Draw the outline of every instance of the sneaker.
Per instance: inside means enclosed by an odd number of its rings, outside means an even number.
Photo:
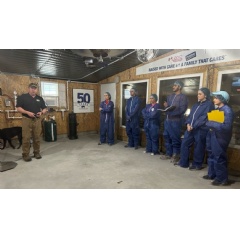
[[[41,159],[42,157],[39,153],[35,153],[34,156],[36,159]]]
[[[161,154],[160,159],[165,160],[171,159],[171,156],[167,155],[162,155]]]
[[[151,156],[154,156],[156,154],[152,153],[151,152]]]
[[[215,186],[225,186],[229,185],[229,182],[228,181],[224,182],[219,182],[218,180],[214,180],[214,182],[213,180],[211,184]]]
[[[107,145],[111,146],[114,144],[110,143]]]
[[[135,150],[139,149],[138,148],[138,146],[135,146]]]
[[[173,154],[173,155],[170,162],[173,163],[175,163],[179,161],[180,159],[180,155],[176,154]]]
[[[23,156],[23,160],[26,162],[32,161],[32,158],[29,156]]]
[[[129,147],[128,143],[127,145],[123,146],[126,148]]]
[[[99,142],[98,145],[101,145],[103,143]]]
[[[192,165],[192,166],[189,167],[189,170],[193,170],[191,171],[196,170],[201,170],[203,168],[201,167],[197,167]]]
[[[208,175],[205,175],[201,178],[208,180],[212,180],[215,179],[208,176]]]

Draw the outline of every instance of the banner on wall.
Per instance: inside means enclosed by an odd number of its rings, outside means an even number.
[[[94,112],[94,94],[93,90],[79,89],[73,89],[73,112],[76,113],[87,113]]]
[[[146,74],[164,71],[174,70],[186,68],[199,66],[204,65],[213,64],[232,61],[236,60],[240,60],[240,49],[189,49],[191,50],[182,51],[169,56],[144,65],[136,68],[136,75]]]

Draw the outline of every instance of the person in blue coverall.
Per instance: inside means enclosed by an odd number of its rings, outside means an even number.
[[[136,95],[136,90],[137,89],[133,88],[131,90],[130,88],[130,93],[131,97],[127,100],[127,104],[125,109],[126,115],[126,131],[128,138],[128,144],[123,147],[133,147],[136,149],[138,149],[138,147],[140,139],[140,122],[141,106],[141,102],[140,98]]]
[[[232,110],[227,104],[230,98],[228,93],[225,91],[218,91],[211,93],[214,97],[213,101],[219,111],[224,112],[224,122],[220,123],[215,121],[207,121],[206,125],[209,127],[209,130],[206,141],[208,154],[208,174],[202,177],[205,179],[213,180],[211,184],[216,186],[221,185],[229,185],[228,177],[227,162],[227,149],[231,139],[232,135],[233,114]]]
[[[105,92],[104,95],[105,100],[100,103],[99,112],[100,110],[100,142],[97,144],[100,145],[107,142],[110,146],[114,144],[114,104],[111,100],[111,96],[109,92]]]
[[[142,110],[142,114],[144,119],[144,129],[146,136],[146,149],[145,153],[151,153],[151,155],[154,155],[159,154],[159,141],[160,121],[160,105],[156,102],[158,101],[158,97],[155,93],[150,96],[150,104],[147,104],[145,108]]]
[[[174,82],[173,87],[173,91],[174,93],[167,97],[167,102],[164,102],[164,106],[166,109],[171,107],[172,109],[166,112],[166,118],[164,122],[164,130],[163,134],[165,145],[166,150],[166,154],[159,157],[162,159],[171,159],[172,163],[178,162],[178,161],[180,157],[181,139],[181,131],[184,118],[184,114],[187,109],[188,105],[188,100],[186,96],[187,95],[182,94],[181,91],[183,87],[183,83],[178,80]]]
[[[189,168],[191,170],[201,170],[204,159],[206,146],[206,137],[209,129],[206,125],[207,119],[207,113],[215,109],[214,105],[210,99],[210,92],[208,88],[202,88],[198,90],[198,103],[194,104],[188,117],[186,121],[187,129],[184,134],[184,137],[182,141],[181,148],[180,159],[178,163],[174,163],[177,165],[184,168]],[[189,154],[190,148],[194,143],[194,152],[192,165],[189,167]]]

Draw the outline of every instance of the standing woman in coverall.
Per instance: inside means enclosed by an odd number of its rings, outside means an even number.
[[[213,92],[212,94],[214,97],[213,101],[219,111],[224,112],[224,122],[220,123],[215,121],[209,121],[205,124],[209,127],[209,131],[207,136],[207,140],[208,162],[208,174],[202,177],[205,179],[214,179],[211,184],[216,186],[221,185],[225,186],[229,184],[228,180],[227,159],[227,149],[231,139],[232,135],[233,113],[232,109],[227,105],[230,98],[228,93],[225,91],[219,91],[217,92]]]
[[[198,90],[198,103],[194,104],[188,117],[186,121],[187,129],[185,132],[184,137],[182,141],[181,147],[180,160],[177,165],[184,168],[188,168],[188,166],[190,170],[201,170],[204,159],[206,144],[206,137],[209,129],[206,125],[207,119],[207,113],[215,109],[214,105],[210,99],[210,92],[208,88],[202,88]],[[194,143],[194,156],[193,160],[192,165],[189,167],[189,150]]]
[[[167,97],[167,102],[164,102],[164,107],[166,108],[170,107],[174,107],[174,109],[166,112],[166,118],[164,122],[164,130],[163,134],[165,145],[166,150],[166,154],[159,157],[162,159],[171,159],[172,163],[178,162],[178,161],[180,157],[181,139],[181,131],[183,122],[183,118],[184,114],[187,109],[188,105],[188,100],[186,96],[187,95],[182,94],[181,91],[183,87],[183,83],[178,80],[174,82],[173,87],[173,91],[174,93]]]
[[[99,112],[100,110],[100,142],[97,144],[100,145],[107,142],[110,146],[114,144],[114,104],[111,100],[111,96],[109,92],[105,92],[104,95],[105,100],[100,103]]]
[[[153,93],[150,97],[150,104],[147,104],[145,108],[142,110],[142,114],[144,119],[144,128],[146,136],[147,143],[146,145],[146,149],[145,153],[151,153],[151,155],[154,155],[159,154],[159,140],[160,120],[160,111],[157,109],[160,109],[160,105],[157,103],[158,99],[157,95]]]
[[[141,112],[140,105],[141,107],[141,102],[140,98],[136,95],[136,90],[137,89],[134,88],[130,89],[130,93],[131,97],[127,100],[127,104],[125,109],[126,115],[126,131],[128,138],[128,144],[123,147],[134,147],[136,151],[138,148],[140,137],[140,125],[139,127],[140,121],[140,116]]]

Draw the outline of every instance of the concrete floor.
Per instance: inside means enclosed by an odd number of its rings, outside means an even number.
[[[96,134],[80,134],[78,139],[74,140],[70,140],[65,136],[60,136],[56,142],[48,142],[42,141],[41,148],[42,159],[38,160],[34,158],[32,162],[24,162],[21,158],[21,149],[13,149],[9,147],[0,151],[1,161],[15,161],[18,163],[17,167],[11,170],[0,172],[0,188],[5,189],[224,189],[240,189],[240,177],[228,177],[236,182],[226,187],[219,186],[217,187],[211,185],[210,181],[202,179],[202,176],[206,174],[207,170],[207,165],[202,171],[192,171],[174,166],[169,160],[166,161],[159,159],[159,155],[153,156],[143,153],[144,147],[137,150],[130,148],[124,148],[125,143],[121,141],[116,142],[114,146],[102,145],[97,145],[100,136]]]

